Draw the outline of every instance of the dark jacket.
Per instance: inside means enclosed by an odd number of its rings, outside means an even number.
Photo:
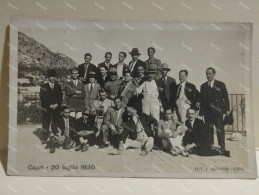
[[[123,65],[122,74],[124,77],[125,75],[127,70],[128,71],[130,69],[128,65],[124,63]],[[118,63],[113,65],[111,64],[109,67],[109,69],[116,69],[118,71],[117,69]]]
[[[138,59],[133,69],[132,70],[133,60],[131,62],[130,60],[129,67],[133,75],[133,77],[136,77],[137,75],[137,66],[142,65],[146,71],[146,66],[145,62],[144,62],[139,59]]]
[[[41,84],[40,93],[41,107],[46,111],[53,111],[50,107],[50,105],[57,104],[58,104],[58,109],[57,107],[56,112],[59,112],[60,110],[63,97],[62,90],[61,91],[61,86],[57,83],[54,84],[54,86],[53,91],[51,88],[48,82],[42,85]]]
[[[214,80],[214,84],[212,88],[210,89],[209,90],[208,82],[203,83],[201,86],[201,91],[200,89],[201,97],[201,102],[200,115],[202,116],[207,114],[212,111],[213,113],[217,115],[220,114],[225,114],[227,110],[228,112],[230,109],[228,94],[225,84],[223,82],[216,80]],[[211,92],[211,93],[208,92],[212,91]]]
[[[87,119],[87,123],[84,123],[83,121],[83,117],[81,117],[75,120],[75,126],[76,132],[79,132],[83,130],[92,131],[94,131],[96,133],[98,130],[96,126],[95,125],[95,119],[94,117],[90,117]]]
[[[112,66],[113,68],[113,64],[110,63],[108,68],[105,63],[106,62],[101,62],[103,63],[98,64],[97,68],[99,69],[101,67],[105,67],[106,70],[109,70]]]
[[[191,107],[195,108],[197,110],[199,109],[195,107],[196,102],[200,102],[200,94],[198,90],[197,90],[195,85],[191,83],[187,82],[185,84],[185,90],[184,88],[185,95],[187,98],[191,103]],[[178,97],[177,98],[178,93],[177,95],[180,86],[180,82],[176,87],[174,99],[174,101],[175,103]]]
[[[80,78],[84,78],[85,72],[85,63],[84,63],[82,64],[81,64],[78,66],[79,78],[82,77]],[[86,75],[86,79],[88,79],[88,76],[89,72],[95,72],[96,74],[96,67],[95,65],[90,63],[88,66]],[[86,82],[88,82],[87,80]]]
[[[55,135],[59,132],[58,127],[61,131],[61,135],[64,135],[65,131],[65,121],[63,117],[64,116],[60,116],[57,121],[57,122],[52,124],[51,129],[52,129],[52,133]],[[71,132],[75,131],[74,124],[75,126],[75,121],[73,117],[69,117],[69,132],[71,135]]]
[[[158,87],[163,88],[163,91],[159,91],[159,93],[161,101],[163,108],[170,107],[172,107],[173,108],[175,104],[174,103],[174,98],[176,91],[176,83],[175,79],[171,78],[172,77],[167,76],[166,84],[163,80],[163,78],[160,78],[157,82]]]

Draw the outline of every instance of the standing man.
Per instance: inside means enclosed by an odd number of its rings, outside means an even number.
[[[187,148],[189,153],[193,154],[197,154],[203,156],[208,156],[223,155],[229,157],[230,157],[230,152],[226,150],[220,150],[211,146],[210,144],[209,135],[210,134],[209,130],[210,126],[209,125],[205,125],[203,121],[201,119],[195,118],[195,111],[192,107],[187,110],[187,119],[185,123],[185,124],[188,129],[185,133],[184,137],[183,138],[183,145]]]
[[[143,64],[141,64],[137,66],[137,74],[135,78],[134,77],[133,82],[138,86],[139,86],[145,81],[149,79],[147,78],[149,77],[145,76],[145,68]]]
[[[79,65],[78,68],[79,76],[79,80],[84,83],[87,83],[87,79],[90,72],[96,72],[96,67],[95,65],[90,63],[92,58],[92,55],[89,53],[87,53],[84,55],[85,63]]]
[[[84,96],[85,94],[83,93],[84,89],[84,84],[79,81],[78,78],[79,75],[78,70],[77,68],[73,68],[71,71],[72,80],[65,83],[65,92],[67,99],[67,105],[70,109],[71,113],[70,111],[71,116],[76,117],[74,118],[79,118],[82,116],[82,112],[85,107]]]
[[[99,66],[96,67],[100,68],[101,67],[105,67],[107,71],[108,70],[114,65],[111,64],[112,54],[111,52],[106,52],[104,58],[105,56],[105,61],[97,65]]]
[[[173,108],[174,106],[174,97],[176,86],[176,80],[171,77],[167,76],[168,72],[171,70],[166,63],[163,63],[160,70],[162,75],[162,76],[158,81],[157,79],[158,88],[159,86],[160,96],[161,102],[164,110],[168,108],[169,107]]]
[[[131,62],[130,60],[129,66],[130,70],[133,74],[133,77],[136,77],[137,73],[137,66],[139,65],[143,65],[143,68],[144,66],[146,71],[146,66],[144,62],[139,59],[139,57],[141,54],[139,52],[138,48],[133,48],[131,52],[128,53],[131,54],[132,60]]]
[[[96,78],[96,76],[95,72],[90,72],[88,77],[89,79],[89,83],[84,86],[84,94],[85,92],[84,98],[85,104],[85,108],[90,109],[90,105],[94,102],[94,100],[98,99],[98,94],[100,89],[100,85],[99,84],[95,82]]]
[[[161,74],[160,70],[161,66],[161,62],[160,60],[155,58],[154,56],[155,52],[155,48],[151,47],[150,46],[147,50],[147,53],[149,57],[149,59],[145,61],[146,66],[146,70],[148,70],[151,64],[154,64],[156,66],[157,72],[156,77],[155,75],[155,80],[157,80],[161,78]]]
[[[211,68],[207,68],[206,73],[207,79],[208,81],[202,84],[201,87],[201,103],[200,116],[204,116],[205,122],[209,124],[211,129],[210,132],[210,142],[212,146],[214,143],[214,126],[216,127],[217,133],[218,143],[221,148],[222,153],[226,150],[225,147],[225,135],[224,128],[223,117],[226,113],[227,117],[230,113],[228,94],[225,84],[222,82],[214,79],[216,73],[215,69],[210,67]]]
[[[158,121],[159,121],[160,115],[160,105],[158,87],[156,81],[155,82],[154,78],[156,74],[156,67],[152,65],[148,68],[150,69],[147,71],[148,76],[148,80],[146,81],[136,89],[136,94],[138,95],[142,94],[143,95],[142,104],[142,112],[153,117]]]
[[[109,81],[109,78],[107,72],[108,72],[106,68],[103,66],[102,66],[98,68],[97,71],[98,76],[97,81],[101,87],[104,87],[105,83]]]
[[[122,107],[122,101],[120,97],[116,97],[114,100],[114,107],[109,108],[106,113],[104,119],[104,123],[101,128],[103,133],[103,143],[100,148],[109,146],[108,141],[109,139],[113,146],[118,147],[119,142],[121,138],[122,133],[124,129],[123,115],[124,111],[124,107]]]
[[[41,84],[40,93],[40,98],[43,115],[42,116],[42,144],[46,143],[48,138],[50,125],[52,121],[52,123],[56,123],[59,115],[60,113],[61,105],[63,97],[61,87],[56,81],[56,71],[53,69],[49,69],[48,72],[48,82],[42,85]]]
[[[117,76],[118,74],[119,79],[123,79],[127,71],[129,71],[130,68],[129,67],[124,61],[126,57],[127,56],[125,52],[120,52],[119,55],[118,60],[119,58],[119,62],[117,64],[113,65],[110,66],[110,70],[117,71]]]
[[[109,100],[114,100],[114,98],[118,96],[118,92],[120,88],[120,86],[122,82],[122,80],[119,80],[117,74],[117,72],[116,71],[113,71],[109,72],[110,77],[110,81],[109,81],[106,83],[105,83],[104,87],[107,92],[107,98],[111,99]]]
[[[199,91],[195,88],[197,87],[191,83],[187,82],[188,75],[188,71],[186,70],[181,70],[179,73],[179,77],[180,83],[177,85],[176,90],[175,98],[176,109],[178,117],[178,120],[183,123],[184,123],[186,119],[187,109],[191,107],[195,108],[197,110],[199,109],[200,95]]]

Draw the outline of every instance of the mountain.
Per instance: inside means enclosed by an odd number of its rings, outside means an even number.
[[[18,78],[32,77],[36,79],[44,76],[49,68],[55,68],[59,78],[69,74],[69,68],[77,66],[77,63],[70,58],[65,55],[61,53],[57,53],[53,52],[48,48],[34,39],[21,32],[18,32],[18,69],[19,75],[18,73]]]

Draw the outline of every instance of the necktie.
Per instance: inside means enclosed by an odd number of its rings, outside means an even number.
[[[53,91],[54,85],[52,82],[50,86]]]
[[[92,84],[90,84],[90,94],[92,92],[93,88]]]
[[[68,119],[65,119],[65,136],[67,136],[68,138],[69,134],[69,128]]]
[[[180,85],[177,96],[179,98],[181,92],[182,84],[180,84]]]

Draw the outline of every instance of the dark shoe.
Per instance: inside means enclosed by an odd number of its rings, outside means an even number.
[[[74,150],[76,151],[80,151],[82,149],[82,145],[80,144],[76,146]]]
[[[227,157],[230,157],[230,151],[226,150],[222,153],[220,154]]]
[[[81,152],[84,152],[88,150],[89,148],[89,147],[87,144],[83,144],[82,147]]]
[[[104,148],[109,147],[109,144],[107,143],[102,143],[99,148]]]
[[[149,152],[145,149],[141,151],[140,155],[142,156],[146,156],[148,153]]]
[[[51,147],[50,149],[50,153],[54,153],[55,151],[55,147]]]
[[[119,144],[117,151],[117,154],[120,155],[121,155],[123,150],[124,150],[123,143],[123,141],[120,141]]]
[[[50,149],[50,153],[54,153],[55,151],[55,149],[57,141],[54,137],[51,137],[49,143],[48,144]]]

